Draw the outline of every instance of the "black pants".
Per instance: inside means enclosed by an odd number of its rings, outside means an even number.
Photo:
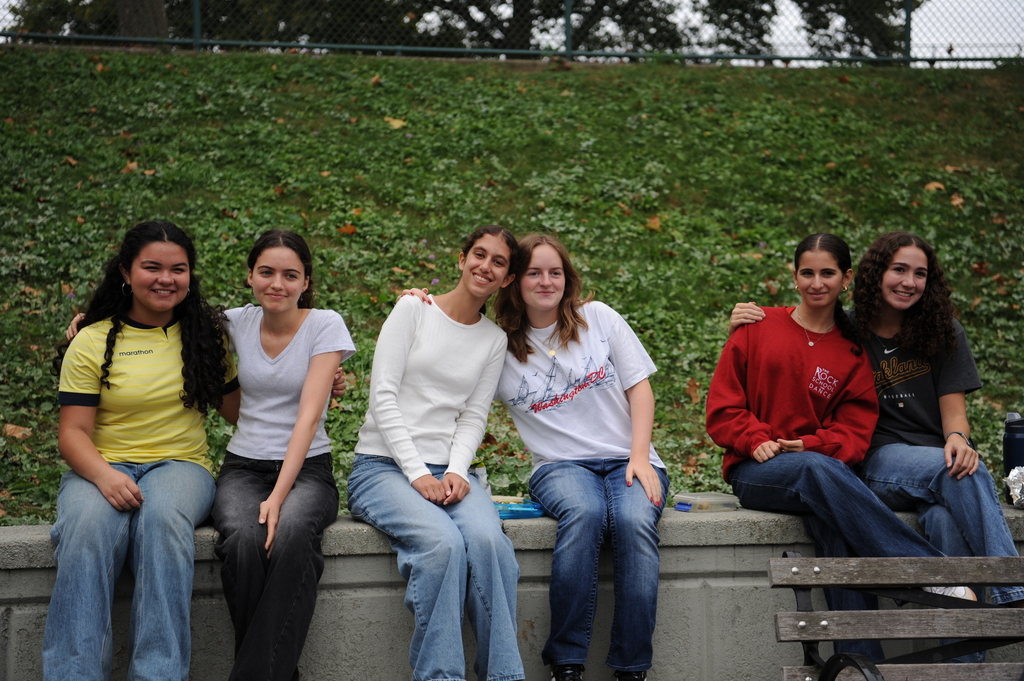
[[[264,547],[267,537],[266,526],[259,524],[259,504],[269,497],[278,478],[281,461],[252,459],[228,453],[220,473],[212,514],[215,527],[219,533],[214,552],[224,561],[221,572],[223,587],[235,631],[235,661],[229,680],[234,681],[288,681],[298,679],[297,666],[315,607],[318,582],[325,566],[321,545],[324,529],[337,518],[339,497],[332,471],[332,459],[329,453],[307,458],[281,509],[273,547],[269,558]]]

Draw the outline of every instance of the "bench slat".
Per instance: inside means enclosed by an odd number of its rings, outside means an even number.
[[[980,584],[996,586],[1015,586],[1024,584],[1024,558],[1014,557],[882,558],[773,558],[769,560],[769,582],[771,587],[866,587]]]
[[[1019,681],[1024,673],[1024,663],[987,663],[985,664],[932,664],[910,665],[879,665],[879,670],[885,679],[891,679],[901,681],[934,681],[938,679],[945,681],[974,681],[981,679],[988,681]],[[783,667],[783,681],[804,681],[809,677],[816,681],[821,670],[814,666],[802,666],[798,667]],[[853,669],[846,669],[837,677],[841,681],[863,681],[863,677]]]
[[[1024,609],[1009,608],[957,610],[929,609],[870,611],[841,611],[789,612],[776,614],[776,635],[779,642],[875,639],[960,638],[1024,637]],[[806,623],[802,629],[799,625],[801,621]],[[828,626],[820,625],[824,621]]]

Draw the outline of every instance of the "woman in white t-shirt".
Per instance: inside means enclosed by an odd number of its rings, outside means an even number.
[[[348,483],[351,514],[384,532],[398,555],[398,570],[407,581],[406,604],[413,613],[415,626],[409,656],[414,681],[466,679],[462,637],[463,610],[467,612],[476,637],[477,655],[474,668],[480,681],[514,681],[524,677],[516,636],[516,592],[519,571],[511,541],[503,534],[498,514],[487,492],[467,470],[481,441],[506,349],[506,335],[481,313],[488,297],[514,280],[508,269],[517,245],[509,231],[494,225],[477,229],[465,243],[459,258],[460,279],[454,290],[432,298],[434,305],[425,305],[413,298],[400,299],[383,325],[374,351],[369,406],[355,450],[356,456]]]
[[[312,308],[313,290],[312,256],[302,237],[290,231],[271,230],[260,236],[249,253],[247,284],[259,304],[225,311],[232,350],[238,355],[241,398],[233,413],[223,408],[220,413],[237,427],[219,474],[212,516],[219,534],[214,550],[224,562],[220,573],[235,632],[235,660],[229,679],[233,681],[256,679],[287,681],[298,678],[297,666],[315,607],[318,582],[325,566],[321,545],[324,530],[338,517],[338,493],[333,473],[331,443],[324,429],[327,404],[336,367],[356,351],[344,322],[337,312]]]
[[[508,335],[508,348],[496,396],[507,404],[518,431],[534,460],[529,492],[558,523],[550,586],[551,630],[541,656],[556,681],[581,680],[590,641],[596,600],[599,549],[608,535],[613,550],[615,607],[607,663],[620,679],[644,679],[651,663],[659,578],[658,526],[668,489],[667,471],[651,444],[655,401],[648,377],[657,369],[625,319],[603,303],[581,300],[582,283],[563,245],[554,237],[537,234],[521,239],[513,271],[518,281],[498,294],[495,317]]]

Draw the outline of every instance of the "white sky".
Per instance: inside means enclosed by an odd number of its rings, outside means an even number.
[[[950,44],[954,47],[953,56],[979,56],[1024,57],[1024,0],[928,0],[921,8],[914,12],[912,19],[913,55],[917,57],[944,56]],[[798,56],[811,54],[800,24],[799,12],[791,0],[779,0],[779,15],[774,23],[771,38],[776,53]],[[0,0],[0,29],[6,29],[13,19],[8,11],[14,0]],[[678,0],[680,7],[677,17],[683,18],[692,15],[690,0]],[[561,32],[560,19],[547,36],[553,37]]]

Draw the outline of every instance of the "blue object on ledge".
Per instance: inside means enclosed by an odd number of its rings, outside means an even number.
[[[495,503],[500,519],[514,519],[535,518],[543,516],[543,510],[540,504],[530,501],[525,501],[517,504]]]

